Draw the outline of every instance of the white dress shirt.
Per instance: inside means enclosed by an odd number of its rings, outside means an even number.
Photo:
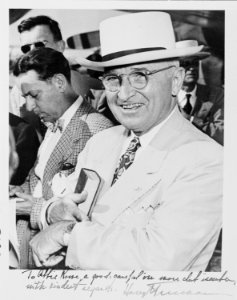
[[[136,152],[136,154],[134,160],[135,162],[153,138],[158,132],[161,128],[167,121],[170,118],[174,111],[174,108],[172,111],[165,120],[164,120],[160,123],[152,128],[151,130],[144,134],[140,136],[139,137],[140,143],[141,145]],[[122,148],[120,157],[125,153],[131,141],[131,140],[136,136],[132,130],[124,142],[124,144]],[[125,169],[124,173],[126,171]]]
[[[190,101],[191,106],[192,104],[192,109],[195,105],[197,96],[196,98],[196,95],[197,85],[195,85],[194,89],[190,92],[185,92],[182,88],[179,92],[178,95],[177,99],[178,97],[178,102],[180,107],[183,108],[186,104],[187,101],[186,94],[191,94]]]
[[[67,126],[75,113],[81,104],[83,100],[81,96],[77,98],[77,99],[64,113],[59,119],[59,120],[63,120],[63,128],[61,132],[58,128],[56,132],[53,132],[48,128],[44,139],[38,151],[38,163],[36,167],[35,168],[35,173],[37,177],[38,175],[39,180],[35,188],[32,196],[38,198],[43,196],[42,193],[42,181],[45,168],[49,158],[62,135]]]

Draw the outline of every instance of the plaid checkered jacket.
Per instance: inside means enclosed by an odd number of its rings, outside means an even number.
[[[87,141],[95,134],[100,131],[110,127],[114,124],[109,120],[93,108],[84,100],[72,118],[50,156],[46,165],[43,176],[42,185],[42,190],[43,198],[39,198],[35,199],[32,208],[30,218],[22,218],[17,221],[17,231],[20,248],[20,268],[29,268],[33,266],[32,256],[30,252],[29,243],[30,240],[39,230],[37,221],[44,201],[50,199],[53,195],[51,188],[51,185],[54,175],[60,171],[65,163],[69,163],[75,167],[70,169],[68,175],[74,171],[76,165],[78,154],[82,151],[85,146]],[[35,171],[36,161],[35,165],[31,170],[25,182],[22,186],[25,193],[32,194],[38,182],[39,178],[36,176]]]

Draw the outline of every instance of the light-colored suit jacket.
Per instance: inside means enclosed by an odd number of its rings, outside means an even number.
[[[99,113],[84,100],[72,118],[50,156],[45,168],[42,182],[43,198],[35,199],[32,208],[30,218],[30,223],[26,220],[19,219],[17,223],[18,240],[19,238],[21,261],[21,268],[27,267],[27,259],[22,259],[29,250],[29,239],[36,233],[32,230],[39,230],[37,221],[44,201],[50,199],[53,195],[51,187],[52,180],[55,174],[59,172],[63,167],[67,163],[74,167],[68,170],[68,175],[73,172],[76,165],[78,155],[83,149],[88,141],[92,136],[100,131],[112,126],[112,122]],[[35,165],[31,170],[26,181],[22,186],[26,193],[32,194],[36,185],[37,185],[39,179],[35,173]]]
[[[222,223],[222,147],[192,125],[176,109],[173,114],[134,163],[123,174],[114,185],[110,187],[114,172],[119,159],[123,142],[127,135],[127,131],[121,126],[117,126],[99,133],[89,141],[84,150],[79,156],[75,173],[70,175],[72,189],[73,189],[81,167],[92,169],[98,172],[105,182],[92,216],[92,221],[84,221],[76,224],[71,234],[65,263],[71,268],[94,269],[139,269],[164,271],[205,270],[214,250]]]

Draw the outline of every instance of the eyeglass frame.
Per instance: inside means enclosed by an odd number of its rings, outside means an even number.
[[[47,46],[45,45],[49,42],[45,40],[41,41],[38,41],[30,44],[26,44],[22,46],[21,47],[21,51],[25,54],[29,52],[30,50],[31,52],[31,46],[34,45],[34,47],[38,49],[39,48],[43,48]],[[26,47],[29,47],[29,50],[27,51],[22,50]],[[37,47],[37,44],[40,44],[40,46],[38,45]]]
[[[110,91],[111,92],[117,92],[120,90],[122,83],[122,77],[124,77],[126,76],[131,87],[135,89],[140,90],[144,89],[147,85],[149,80],[148,79],[149,77],[147,76],[153,75],[159,72],[167,70],[171,68],[176,67],[175,65],[172,65],[158,70],[148,71],[150,70],[137,71],[133,71],[128,74],[119,74],[121,75],[113,74],[107,74],[103,76],[99,77],[99,78],[102,82],[106,90]],[[146,85],[145,83],[144,87],[138,88],[134,87],[131,83],[129,79],[129,76],[135,73],[142,73],[144,76],[146,80]],[[118,78],[120,86],[115,90],[113,90],[106,88],[106,84],[104,82],[106,77],[108,77],[109,76],[114,76]]]

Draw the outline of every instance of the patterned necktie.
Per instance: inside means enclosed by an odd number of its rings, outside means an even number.
[[[123,173],[126,169],[128,169],[133,162],[134,160],[137,149],[141,146],[140,142],[138,137],[134,137],[131,141],[128,148],[125,153],[121,156],[118,166],[115,171],[111,186],[112,185],[113,185]]]
[[[187,114],[189,115],[190,114],[192,110],[192,106],[190,102],[191,94],[186,94],[186,101],[187,99],[185,106],[183,107],[183,111]]]

